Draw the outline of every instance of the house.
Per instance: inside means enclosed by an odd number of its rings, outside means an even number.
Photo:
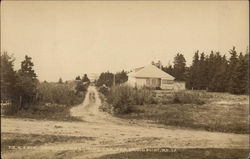
[[[133,87],[143,87],[143,86],[155,88],[159,88],[163,89],[174,90],[179,89],[177,90],[185,89],[185,83],[181,82],[175,82],[174,80],[175,78],[167,73],[163,71],[157,67],[153,65],[148,65],[148,66],[137,68],[132,71],[133,72],[128,73],[128,79],[127,84]]]

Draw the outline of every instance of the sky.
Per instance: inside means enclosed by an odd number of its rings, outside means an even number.
[[[1,6],[1,51],[6,51],[15,57],[15,69],[20,69],[20,63],[24,58],[25,54],[31,56],[34,63],[34,68],[39,80],[53,81],[57,81],[60,77],[64,80],[72,80],[78,75],[82,75],[85,73],[98,73],[106,71],[115,72],[123,70],[130,70],[134,68],[144,66],[149,64],[153,61],[161,60],[164,66],[172,62],[174,57],[178,52],[183,54],[186,59],[188,65],[190,65],[195,51],[199,50],[208,54],[211,50],[218,51],[229,56],[228,52],[234,45],[237,51],[241,52],[245,52],[249,43],[249,14],[248,1],[147,1],[20,1],[2,1]]]

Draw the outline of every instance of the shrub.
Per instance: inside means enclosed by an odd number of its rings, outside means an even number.
[[[52,103],[68,105],[73,105],[80,104],[83,100],[86,92],[83,92],[79,93],[75,92],[74,87],[69,84],[48,83],[47,83],[41,83],[38,85],[37,102],[42,103]]]
[[[110,105],[111,104],[113,111],[116,114],[124,114],[132,112],[133,108],[133,105],[137,105],[152,104],[157,103],[155,102],[153,94],[150,89],[143,88],[141,89],[134,89],[128,86],[122,85],[120,86],[112,87],[110,91],[107,96],[107,101]]]
[[[133,93],[134,104],[135,103],[137,105],[152,104],[156,104],[156,100],[154,99],[154,95],[150,89],[143,88],[141,89],[136,89]]]
[[[175,92],[173,95],[172,99],[172,103],[190,104],[197,104],[202,105],[200,104],[205,104],[205,94],[200,92],[188,91],[178,91],[180,92]]]
[[[107,102],[111,104],[113,108],[115,114],[122,114],[129,113],[131,109],[131,107],[134,103],[133,98],[133,89],[127,86],[116,86],[118,87],[114,87],[111,89],[107,99]]]
[[[104,86],[101,86],[99,89],[99,93],[100,91],[103,95],[107,96],[109,92],[109,88]]]

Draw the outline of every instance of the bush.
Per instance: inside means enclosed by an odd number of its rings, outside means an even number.
[[[112,87],[110,91],[107,96],[107,101],[110,105],[111,104],[113,111],[116,114],[124,114],[132,112],[133,108],[133,105],[139,105],[150,104],[154,104],[155,102],[153,94],[151,91],[151,90],[145,88],[141,89],[134,89],[128,86],[122,85],[124,86],[120,86]]]
[[[157,103],[154,97],[154,95],[150,89],[143,88],[141,89],[136,89],[133,94],[134,103],[137,105],[151,104],[155,104]]]
[[[109,92],[109,88],[104,86],[101,86],[99,89],[99,93],[100,91],[103,95],[107,96]]]
[[[113,108],[115,114],[122,114],[129,113],[131,109],[131,107],[134,103],[133,98],[133,89],[127,86],[116,86],[118,87],[114,87],[111,89],[107,99],[107,102],[111,104]]]
[[[196,92],[184,91],[178,91],[180,92],[176,92],[173,94],[172,103],[190,104],[197,104],[202,105],[200,104],[205,104],[205,94],[200,92]]]
[[[74,90],[74,87],[69,84],[48,83],[47,83],[40,83],[38,86],[37,101],[40,103],[52,103],[68,105],[73,105],[80,104],[83,100],[86,92],[78,93]]]

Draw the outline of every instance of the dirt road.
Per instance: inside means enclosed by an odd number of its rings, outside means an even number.
[[[81,118],[83,122],[64,122],[48,121],[24,119],[18,119],[2,118],[2,125],[1,123],[2,132],[7,133],[54,135],[79,136],[92,137],[95,139],[90,141],[81,143],[77,142],[52,144],[47,144],[37,147],[36,150],[40,152],[49,150],[54,151],[74,149],[81,149],[86,151],[85,155],[74,157],[77,158],[94,157],[111,153],[117,153],[121,151],[128,151],[136,149],[151,147],[158,148],[162,147],[177,148],[248,148],[248,135],[225,133],[211,132],[188,129],[177,128],[151,124],[144,122],[139,123],[135,121],[132,122],[127,120],[115,118],[103,112],[100,112],[98,108],[101,104],[101,103],[96,87],[90,86],[87,93],[83,104],[71,109],[71,115]],[[6,156],[11,157],[11,154],[5,154]]]

